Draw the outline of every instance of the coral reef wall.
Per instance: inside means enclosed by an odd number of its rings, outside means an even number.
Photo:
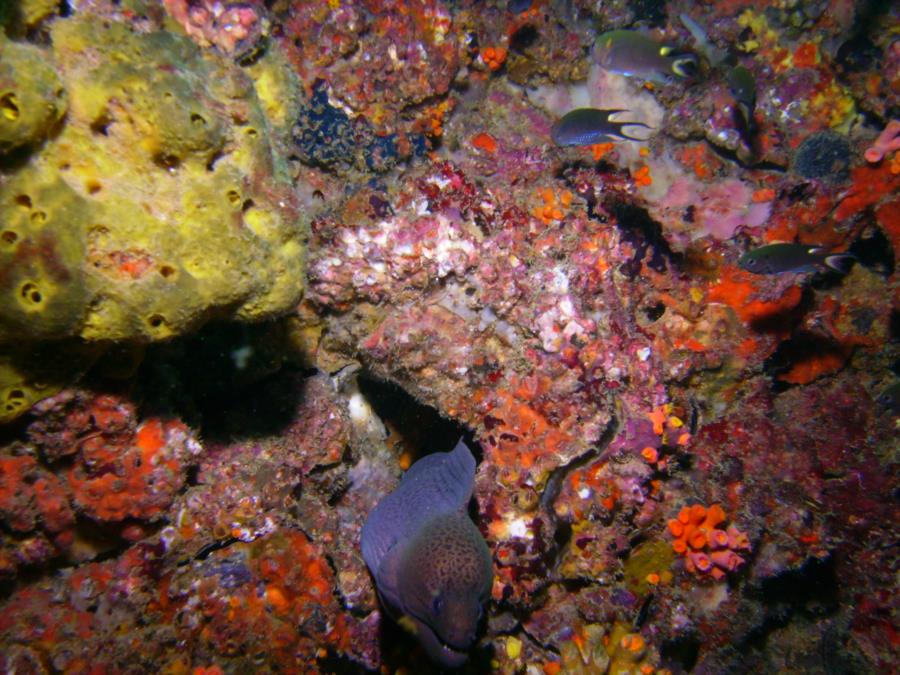
[[[900,105],[900,14],[889,3],[428,0],[65,0],[18,0],[0,5],[0,654],[0,671],[32,673],[433,672],[425,651],[384,611],[358,547],[362,523],[415,460],[465,439],[479,461],[470,513],[490,548],[494,577],[475,645],[461,673],[882,673],[900,668],[897,619],[898,427],[900,423]],[[592,144],[558,146],[557,120],[576,108],[595,108]],[[599,57],[599,35],[615,36],[624,64]]]

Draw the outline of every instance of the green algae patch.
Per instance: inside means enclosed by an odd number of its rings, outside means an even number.
[[[664,541],[649,541],[641,544],[632,551],[624,565],[625,582],[628,590],[637,595],[642,596],[650,592],[659,580],[668,577],[670,573],[670,568],[675,558],[671,543]],[[652,575],[656,575],[656,582],[652,583],[647,579]]]
[[[48,55],[29,45],[2,42],[0,48],[20,60],[1,66],[0,85],[29,79],[2,75],[20,62],[32,67],[42,58],[35,83],[16,89],[6,88],[25,122],[0,127],[0,151],[21,146],[27,149],[0,180],[0,345],[71,339],[139,344],[179,336],[212,319],[259,321],[293,311],[304,291],[308,222],[295,196],[287,160],[265,111],[292,84],[272,70],[262,79],[267,101],[261,102],[253,77],[219,55],[202,51],[186,38],[169,32],[135,33],[128,26],[85,16],[53,22]]]

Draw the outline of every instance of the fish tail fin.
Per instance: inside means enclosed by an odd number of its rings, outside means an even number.
[[[653,128],[641,122],[626,122],[619,125],[616,135],[626,139],[638,141],[646,141],[649,139],[630,135],[624,131],[624,127],[631,126],[642,127],[647,129],[651,129]]]
[[[824,258],[824,262],[827,267],[841,274],[847,274],[850,270],[853,264],[859,260],[853,254],[846,253],[828,255]]]

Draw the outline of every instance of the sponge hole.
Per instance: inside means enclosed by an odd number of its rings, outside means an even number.
[[[205,118],[201,115],[196,113],[192,113],[190,117],[191,123],[195,126],[199,127],[203,127],[207,126],[207,122]]]
[[[27,282],[20,288],[20,296],[26,303],[34,305],[40,305],[44,300],[43,296],[38,286],[31,282]]]
[[[153,157],[154,163],[166,170],[173,173],[180,167],[181,161],[178,157],[172,154],[159,153]]]
[[[19,237],[17,233],[11,230],[5,230],[0,233],[0,241],[7,245],[11,246],[15,244]]]
[[[92,133],[96,135],[108,136],[108,128],[112,121],[106,112],[105,112],[96,119],[90,123],[89,127]]]
[[[85,187],[89,195],[94,195],[102,190],[102,184],[98,181],[94,179],[90,179],[85,182]]]
[[[16,204],[24,208],[28,209],[32,209],[32,201],[29,195],[25,194],[20,194],[15,196],[14,200]]]
[[[233,206],[237,207],[241,202],[241,197],[240,193],[236,190],[229,190],[226,194],[227,199]]]
[[[12,92],[7,92],[0,96],[0,114],[9,121],[14,121],[18,119],[20,115],[20,111],[17,96]]]
[[[162,277],[166,279],[171,279],[176,275],[177,271],[175,268],[169,265],[163,265],[159,268],[159,272]]]
[[[158,329],[162,327],[167,323],[165,317],[160,314],[152,314],[147,319],[148,324],[151,328]]]
[[[30,218],[32,222],[37,225],[44,224],[47,220],[47,216],[46,212],[40,210],[32,211]]]

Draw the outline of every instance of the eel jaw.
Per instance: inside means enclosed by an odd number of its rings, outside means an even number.
[[[461,666],[468,660],[468,652],[458,650],[443,642],[436,634],[429,625],[414,617],[408,615],[404,618],[411,620],[415,627],[415,634],[431,659],[445,667],[454,668]]]

